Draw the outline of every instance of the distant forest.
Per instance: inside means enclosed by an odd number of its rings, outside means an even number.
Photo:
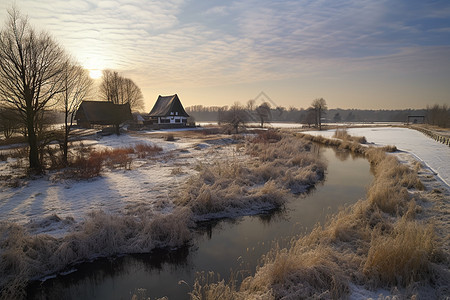
[[[369,110],[347,109],[338,109],[330,109],[326,110],[322,118],[322,123],[356,122],[407,122],[408,116],[427,116],[428,109],[386,110]],[[287,109],[283,107],[270,108],[270,118],[266,121],[271,122],[304,123],[308,123],[308,109],[299,109],[291,107]],[[194,117],[196,122],[218,122],[222,113],[228,111],[230,107],[224,106],[225,107],[194,105],[186,108],[187,113]],[[253,122],[259,122],[259,119],[247,108],[249,119],[246,121]]]

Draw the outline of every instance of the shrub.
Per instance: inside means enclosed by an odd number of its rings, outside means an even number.
[[[175,139],[173,134],[171,133],[170,133],[166,135],[164,139],[166,141],[174,141]]]
[[[77,156],[73,162],[69,165],[74,169],[74,175],[78,178],[87,179],[99,176],[102,168],[104,157],[100,152],[92,151],[87,157],[81,155]]]
[[[112,150],[107,149],[97,152],[99,156],[101,156],[104,162],[108,167],[113,168],[121,167],[126,169],[130,169],[131,165],[132,159],[129,155],[134,153],[134,148],[132,147],[129,147],[125,148],[120,148],[110,149]]]
[[[154,145],[143,143],[139,143],[134,146],[135,151],[139,158],[144,158],[148,156],[152,156],[155,155],[163,150],[161,147]]]
[[[74,170],[74,174],[77,178],[86,179],[99,176],[103,166],[106,166],[110,168],[119,168],[130,169],[133,158],[133,154],[135,154],[140,158],[144,158],[155,154],[163,150],[158,146],[142,143],[134,145],[134,147],[117,148],[97,150],[93,150],[82,146],[78,151],[74,160],[69,164]]]
[[[254,143],[275,143],[281,140],[282,136],[280,133],[275,130],[269,129],[270,130],[259,131],[256,137],[251,140]]]

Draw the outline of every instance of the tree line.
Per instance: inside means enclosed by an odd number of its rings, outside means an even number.
[[[18,10],[14,7],[8,11],[8,18],[4,27],[0,32],[0,127],[6,138],[11,137],[14,132],[20,131],[26,138],[29,148],[29,167],[39,174],[42,170],[42,159],[39,155],[39,150],[48,142],[54,138],[54,132],[45,130],[45,125],[50,123],[51,111],[57,110],[64,113],[64,135],[62,139],[63,164],[67,165],[68,143],[70,133],[76,112],[82,101],[98,98],[118,104],[130,103],[131,109],[138,110],[143,108],[143,96],[139,87],[130,79],[124,77],[117,72],[110,70],[103,71],[103,78],[98,93],[93,90],[94,84],[87,71],[54,40],[49,33],[35,30],[31,25],[26,16],[22,16]]]
[[[318,125],[318,121],[316,113],[312,104],[307,108],[298,108],[291,106],[288,108],[280,106],[274,107],[267,103],[268,107],[267,112],[258,114],[256,109],[262,105],[255,105],[254,101],[246,104],[236,103],[232,106],[206,106],[198,105],[186,107],[186,111],[199,122],[220,122],[229,111],[236,111],[236,105],[246,112],[247,122],[256,122],[260,123],[261,115],[264,119],[264,123],[273,122],[299,123],[312,126]],[[425,122],[432,125],[436,125],[442,127],[450,127],[450,110],[447,105],[435,105],[428,106],[424,109],[382,110],[346,109],[336,108],[323,110],[319,119],[324,123],[376,122],[407,122],[409,116],[416,115],[425,116]]]
[[[210,107],[206,107],[199,105],[188,107],[185,110],[197,121],[212,121],[228,125],[237,134],[239,129],[249,122],[256,122],[260,124],[260,127],[264,127],[264,124],[270,122],[276,122],[289,121],[288,117],[296,120],[291,122],[299,122],[303,118],[311,127],[312,123],[320,129],[323,121],[323,117],[328,108],[325,99],[321,98],[316,98],[312,103],[310,107],[306,110],[299,110],[292,107],[288,110],[282,107],[278,107],[272,108],[270,103],[265,101],[256,106],[256,100],[249,100],[245,106],[236,101],[231,107],[226,106],[220,107],[216,106]],[[300,115],[301,119],[297,119]]]
[[[436,104],[432,106],[427,106],[427,120],[429,124],[438,126],[444,128],[450,128],[450,109],[446,104],[442,105],[438,105]]]

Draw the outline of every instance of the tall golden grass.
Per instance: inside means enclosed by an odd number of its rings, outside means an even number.
[[[68,234],[61,238],[55,238],[45,234],[33,235],[29,234],[23,226],[7,222],[0,222],[0,299],[19,299],[25,296],[25,288],[29,280],[38,278],[61,271],[65,268],[79,262],[98,257],[110,256],[125,253],[146,253],[156,248],[167,247],[179,247],[186,243],[191,237],[191,233],[189,229],[191,225],[191,212],[187,209],[176,209],[173,213],[165,215],[157,215],[153,216],[144,214],[139,216],[129,215],[112,215],[99,211],[91,212],[77,230]]]
[[[317,225],[311,233],[293,239],[289,247],[285,248],[274,247],[269,253],[262,257],[262,264],[255,274],[244,279],[239,287],[234,283],[226,289],[224,282],[210,283],[201,286],[201,281],[197,281],[196,290],[204,289],[215,296],[215,289],[228,291],[224,299],[304,299],[309,298],[334,299],[349,297],[350,282],[370,288],[379,287],[390,288],[395,286],[402,287],[419,284],[430,284],[436,293],[431,297],[440,298],[444,297],[450,288],[450,274],[447,267],[438,264],[442,259],[443,255],[432,225],[415,218],[417,211],[416,202],[410,196],[407,189],[421,189],[423,186],[414,171],[402,165],[392,156],[379,149],[351,145],[349,148],[365,155],[372,164],[375,174],[375,178],[367,193],[367,200],[361,200],[331,217],[324,226]],[[306,137],[310,140],[321,141],[341,148],[344,142],[313,137]],[[218,299],[207,295],[198,299]]]
[[[364,136],[351,136],[348,132],[346,128],[337,128],[333,136],[334,138],[338,138],[343,140],[347,140],[360,143],[360,144],[364,144],[368,142]]]
[[[310,151],[310,145],[306,142],[291,136],[282,136],[278,134],[269,134],[264,132],[261,136],[249,139],[246,144],[246,153],[253,157],[244,161],[239,159],[217,161],[209,165],[203,164],[197,166],[198,174],[190,178],[176,200],[177,205],[190,207],[195,215],[201,218],[216,217],[207,215],[212,214],[225,216],[239,214],[248,214],[250,210],[258,211],[276,208],[282,205],[286,201],[288,192],[302,192],[323,178],[325,165]]]

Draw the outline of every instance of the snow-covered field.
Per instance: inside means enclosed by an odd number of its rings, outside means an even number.
[[[53,215],[57,215],[63,219],[69,218],[77,222],[82,220],[90,210],[101,210],[112,213],[131,214],[139,210],[143,210],[164,213],[171,210],[170,191],[179,186],[194,172],[195,165],[207,161],[222,160],[224,151],[233,152],[233,146],[218,147],[211,141],[206,143],[201,139],[181,138],[169,143],[162,138],[167,132],[133,135],[109,136],[99,139],[85,140],[83,144],[96,148],[109,147],[114,148],[131,146],[140,143],[154,144],[163,148],[163,152],[155,159],[135,159],[131,166],[131,170],[117,169],[105,172],[100,177],[89,180],[80,180],[66,179],[56,173],[33,180],[26,179],[20,187],[0,187],[0,219],[23,224],[29,224],[43,232],[59,235],[65,233],[70,223],[58,222],[56,227],[35,226],[39,224],[56,224],[44,221]],[[400,150],[411,154],[434,172],[450,188],[450,148],[431,139],[417,131],[405,128],[385,127],[367,127],[365,128],[348,128],[349,134],[356,136],[365,136],[369,144],[382,145],[395,145]],[[14,166],[11,158],[5,162],[0,162],[0,174],[7,174]],[[331,137],[335,130],[327,131],[309,131],[305,133]],[[396,154],[401,158],[402,152]]]
[[[145,133],[111,136],[82,141],[85,145],[95,148],[115,148],[132,146],[141,143],[152,144],[162,147],[163,152],[154,157],[142,159],[134,158],[130,170],[120,169],[105,170],[100,177],[88,180],[67,179],[58,171],[52,171],[40,178],[26,179],[16,188],[0,184],[0,221],[6,221],[25,225],[32,234],[45,233],[58,237],[66,235],[93,210],[101,210],[107,213],[133,216],[144,212],[149,215],[158,214],[165,214],[172,211],[174,206],[171,200],[171,192],[184,183],[190,175],[195,174],[195,165],[226,159],[232,155],[234,159],[245,159],[244,155],[239,153],[234,145],[229,144],[230,140],[224,137],[181,137],[172,142],[162,139],[169,132]],[[355,136],[365,136],[369,144],[382,146],[387,145],[394,145],[401,151],[394,153],[402,160],[409,161],[412,155],[435,173],[450,190],[450,148],[431,139],[420,132],[405,128],[385,127],[367,127],[365,128],[348,128],[348,134]],[[388,291],[378,290],[375,294],[353,285],[351,298],[376,297],[382,294],[389,295]],[[15,159],[9,158],[4,162],[0,162],[0,175],[14,172]],[[328,131],[310,131],[305,133],[331,137],[336,130]],[[448,217],[444,216],[441,228],[445,234],[448,229]],[[436,211],[431,211],[432,217],[439,213],[445,214],[448,209],[443,210],[438,207]]]
[[[407,152],[413,155],[420,161],[433,171],[449,188],[450,186],[450,147],[437,142],[418,131],[406,128],[388,127],[377,127],[369,128],[347,128],[348,133],[353,136],[365,136],[368,143],[381,146],[394,145],[401,151]],[[329,130],[327,131],[307,131],[302,133],[314,135],[321,135],[330,139],[336,130]]]
[[[170,193],[184,182],[187,177],[194,172],[195,165],[224,158],[223,153],[233,149],[231,145],[223,145],[228,141],[190,138],[177,138],[174,142],[166,141],[162,138],[167,132],[134,135],[108,136],[98,139],[84,140],[83,145],[95,148],[112,148],[127,147],[141,143],[152,144],[163,148],[163,152],[154,157],[142,159],[136,158],[132,162],[130,170],[122,169],[105,170],[100,177],[88,180],[77,180],[64,178],[64,174],[53,171],[40,178],[26,179],[17,187],[0,186],[0,221],[4,220],[21,224],[27,224],[27,228],[33,228],[33,233],[40,233],[44,232],[56,236],[62,235],[69,231],[72,224],[83,220],[89,211],[96,210],[101,210],[108,213],[132,215],[143,210],[149,214],[170,212],[173,207]],[[14,159],[8,158],[7,162],[0,162],[0,174],[6,174],[14,171]],[[53,214],[64,220],[72,220],[76,222],[50,222]]]

